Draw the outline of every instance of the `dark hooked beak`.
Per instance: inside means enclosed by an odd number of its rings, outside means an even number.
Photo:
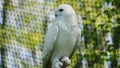
[[[55,17],[57,17],[57,14],[55,14]]]

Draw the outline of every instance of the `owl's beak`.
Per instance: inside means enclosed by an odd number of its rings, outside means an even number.
[[[57,14],[55,14],[55,17],[57,17]]]

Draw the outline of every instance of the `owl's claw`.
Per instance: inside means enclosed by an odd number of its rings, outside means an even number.
[[[69,58],[67,56],[63,57],[60,61],[64,64],[63,65],[67,67],[70,66],[71,62]]]

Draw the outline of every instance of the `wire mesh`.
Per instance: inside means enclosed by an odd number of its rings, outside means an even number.
[[[41,58],[42,47],[44,42],[44,37],[47,30],[52,24],[54,20],[54,11],[57,6],[64,3],[66,4],[70,4],[74,9],[77,15],[78,21],[79,26],[82,31],[81,47],[78,50],[71,59],[72,63],[70,67],[71,68],[119,68],[120,66],[120,54],[119,37],[120,39],[119,32],[119,14],[118,16],[119,12],[118,4],[120,4],[118,0],[114,1],[115,0],[0,0],[0,42],[1,53],[0,56],[0,68],[40,68],[42,67]]]

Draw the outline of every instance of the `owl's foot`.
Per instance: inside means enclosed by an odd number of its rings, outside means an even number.
[[[58,59],[55,59],[52,63],[52,68],[62,68],[63,65],[62,61],[61,63]]]
[[[66,56],[60,59],[60,60],[63,64],[64,67],[66,67],[70,66],[71,62],[71,59],[70,61],[69,57]]]

